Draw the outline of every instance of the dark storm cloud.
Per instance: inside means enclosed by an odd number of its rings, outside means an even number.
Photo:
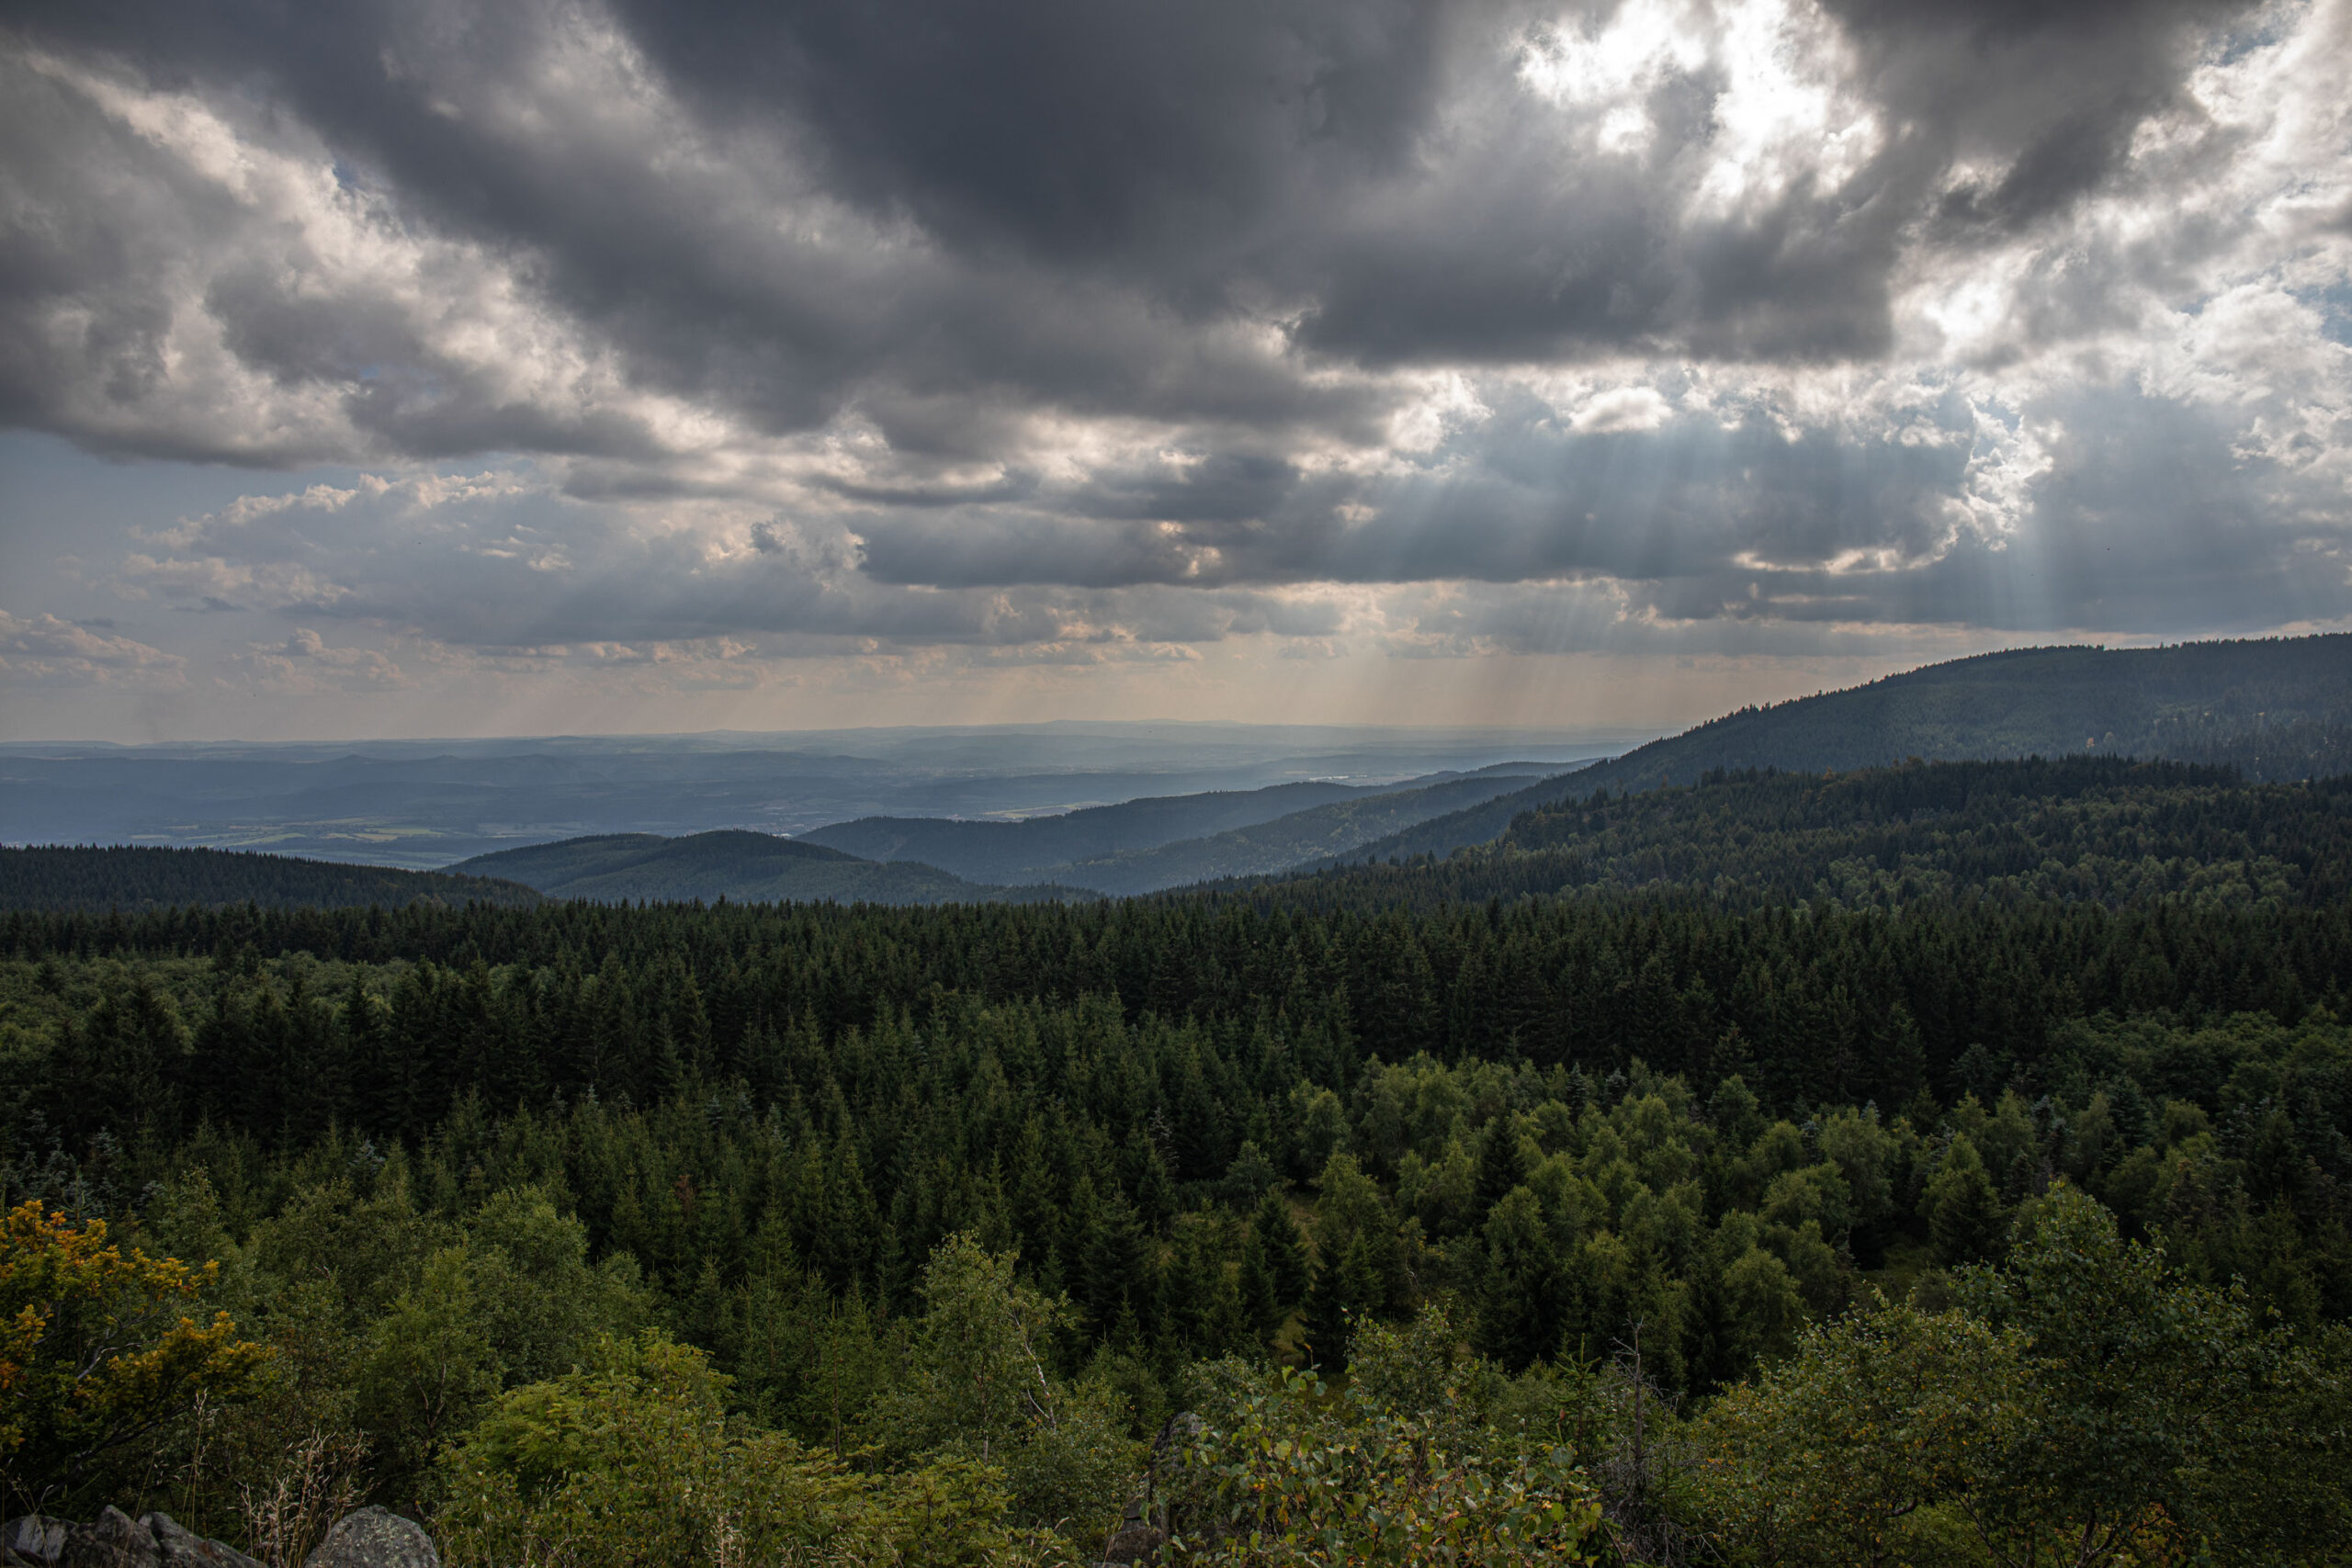
[[[1969,245],[1986,229],[2008,232],[2058,214],[2109,176],[2139,125],[2172,103],[2198,41],[2241,0],[2058,5],[2033,0],[1914,5],[1905,0],[1851,0],[1831,6],[1863,61],[1865,91],[1892,131],[1880,152],[1839,182],[1799,179],[1774,199],[1708,220],[1676,222],[1668,205],[1682,161],[1709,136],[1715,84],[1699,73],[1661,82],[1649,104],[1659,149],[1652,155],[1564,167],[1521,116],[1491,130],[1466,168],[1449,168],[1319,253],[1321,288],[1305,327],[1309,343],[1379,361],[1424,359],[1530,360],[1634,347],[1736,360],[1874,357],[1890,346],[1889,292],[1906,241],[1924,221],[1944,245]],[[1989,170],[1983,178],[1955,175],[1960,166]]]
[[[1616,7],[1301,0],[1177,6],[1050,0],[1016,7],[660,4],[629,6],[632,32],[679,79],[739,119],[787,112],[810,132],[840,189],[878,210],[907,212],[955,248],[1138,281],[1182,310],[1210,310],[1256,288],[1305,302],[1304,342],[1351,360],[1532,360],[1635,344],[1737,357],[1836,357],[1879,353],[1887,344],[1886,286],[1903,229],[1930,211],[1948,223],[2023,224],[2060,209],[2106,176],[2140,120],[2168,103],[2200,31],[2238,5],[2181,0],[2140,4],[1849,4],[1837,7],[1870,63],[1872,95],[1898,133],[1882,156],[1836,187],[1800,183],[1776,201],[1702,225],[1679,225],[1667,207],[1678,158],[1709,135],[1715,81],[1705,70],[1668,75],[1649,95],[1657,152],[1566,167],[1543,116],[1461,117],[1459,106],[1508,97],[1513,56],[1496,44],[1532,27],[1597,29]],[[1992,189],[1936,187],[1958,155],[2003,169]]]
[[[2018,227],[2059,211],[2113,173],[2138,124],[2174,100],[2196,45],[2213,27],[2251,8],[2240,0],[1824,0],[1866,56],[1878,97],[1900,112],[1932,162],[1972,156],[1990,161],[1999,172],[1987,181],[1965,183],[1945,193],[1936,215],[1947,223]]]
[[[265,92],[421,222],[522,252],[547,288],[627,355],[632,374],[785,431],[820,423],[868,389],[904,445],[956,454],[981,391],[1079,411],[1271,423],[1360,419],[1367,395],[1320,386],[1216,331],[1261,306],[1298,312],[1303,344],[1341,363],[1548,359],[1631,347],[1744,358],[1870,356],[1887,346],[1887,285],[1906,224],[2018,224],[2057,209],[2101,178],[2135,125],[2176,89],[2192,31],[2215,7],[2180,3],[2065,6],[1847,4],[1841,7],[1886,122],[1901,128],[1879,154],[1835,186],[1801,179],[1771,200],[1693,221],[1673,211],[1722,84],[1702,68],[1656,84],[1647,154],[1564,159],[1552,118],[1511,107],[1514,43],[1540,17],[1528,6],[1320,0],[1187,6],[1059,0],[1014,6],[624,5],[616,23],[650,63],[670,108],[619,124],[570,49],[583,14],[546,5],[370,4],[306,8],[200,3],[74,6],[27,20],[38,37],[130,62],[155,82]],[[209,297],[238,351],[286,378],[346,382],[375,367],[352,415],[404,450],[452,451],[478,412],[399,331],[350,302],[288,299],[266,264],[220,277]],[[476,446],[629,449],[636,433],[508,412]],[[854,211],[869,234],[812,236],[774,218],[818,197]],[[1990,187],[1937,188],[1956,156],[2004,170]],[[1606,25],[1601,8],[1541,17],[1562,36]],[[708,158],[666,156],[691,140]]]
[[[1572,615],[1497,592],[1449,605],[1432,637],[1521,648],[1598,636],[1595,618],[2120,626],[2338,613],[2344,446],[2340,360],[2287,389],[2194,377],[2099,357],[2180,332],[2226,284],[2197,270],[2245,236],[2243,209],[2166,210],[2238,148],[2219,133],[2136,155],[2143,130],[2196,124],[2189,78],[2244,6],[2204,0],[1824,0],[1824,9],[1659,0],[1262,0],[553,5],[377,0],[290,9],[260,0],[93,1],[15,17],[0,49],[0,421],[60,432],[98,451],[285,466],[516,452],[544,462],[571,497],[616,506],[740,502],[739,548],[567,513],[565,552],[424,549],[405,562],[219,531],[142,557],[151,591],[391,624],[473,647],[759,635],[1006,643],[1331,632],[1280,590],[1446,581],[1582,584]],[[1903,310],[1923,277],[2007,289],[1985,322]],[[2081,364],[1962,394],[1957,378],[2081,344]],[[2138,222],[2067,228],[2099,199],[2135,200]],[[2312,448],[2301,468],[2265,444],[2290,425]],[[1644,15],[1674,38],[1626,43]]]
[[[1179,419],[1361,421],[1363,394],[1306,385],[1263,347],[1226,330],[1182,321],[1119,279],[1053,273],[952,244],[888,209],[865,214],[842,206],[859,192],[813,183],[843,165],[786,100],[729,123],[690,76],[662,80],[661,110],[616,122],[614,93],[637,85],[567,9],[431,5],[333,7],[289,25],[276,6],[96,7],[51,19],[63,36],[164,84],[249,90],[258,77],[363,181],[381,186],[412,222],[513,253],[537,285],[624,356],[633,381],[717,403],[764,430],[820,425],[857,395],[899,446],[955,456],[988,449],[993,400]],[[228,268],[204,299],[238,352],[279,378],[342,387],[352,421],[401,452],[442,453],[484,412],[390,321],[370,321],[364,302],[289,294],[283,267]],[[509,415],[472,446],[632,454],[640,444],[629,427],[534,429]],[[69,257],[48,267],[59,292],[77,293]],[[831,207],[816,222],[777,223],[777,215]],[[178,242],[199,255],[220,237],[196,231]],[[24,123],[10,141],[30,146],[45,132]],[[672,156],[688,140],[702,155]]]
[[[1205,0],[1178,6],[1124,0],[1038,0],[1010,7],[937,5],[878,7],[838,0],[785,6],[716,2],[626,5],[631,32],[679,80],[689,81],[733,117],[764,118],[783,105],[819,135],[839,186],[872,206],[905,209],[956,243],[1148,271],[1246,246],[1312,193],[1311,175],[1357,179],[1388,174],[1410,150],[1436,104],[1456,39],[1489,30],[1513,8],[1484,0]]]
[[[186,158],[21,58],[0,58],[0,138],[11,153],[0,169],[0,246],[8,285],[0,306],[0,418],[63,431],[107,454],[288,465],[353,455],[423,457],[494,449],[649,457],[659,448],[641,421],[622,409],[549,400],[501,386],[505,367],[465,360],[435,337],[432,321],[485,288],[481,264],[445,245],[416,256],[413,277],[393,280],[365,265],[338,272],[302,237],[256,216],[257,202],[193,176]],[[209,355],[189,359],[175,338],[200,319]],[[299,408],[272,408],[259,393],[279,395]]]

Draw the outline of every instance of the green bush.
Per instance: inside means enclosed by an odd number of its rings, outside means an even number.
[[[1317,1377],[1287,1368],[1261,1372],[1232,1361],[1218,1369],[1207,1412],[1182,1442],[1165,1503],[1170,1557],[1178,1563],[1257,1568],[1301,1565],[1582,1563],[1600,1524],[1600,1506],[1566,1447],[1490,1424],[1482,1406],[1506,1385],[1493,1364],[1461,1355],[1446,1314],[1432,1311],[1408,1330],[1367,1329],[1353,1337],[1355,1382],[1337,1395]]]
[[[723,1413],[726,1379],[711,1371],[700,1352],[651,1331],[634,1340],[603,1340],[593,1368],[508,1392],[444,1457],[440,1469],[447,1497],[434,1521],[447,1562],[512,1568],[632,1565],[923,1563],[965,1568],[1033,1561],[1006,1521],[1010,1503],[999,1471],[950,1458],[901,1472],[863,1475],[782,1434],[753,1431]]]

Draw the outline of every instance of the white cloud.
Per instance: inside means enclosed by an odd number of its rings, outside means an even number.
[[[1666,398],[1651,386],[1617,388],[1597,394],[1577,410],[1570,422],[1570,427],[1579,434],[1603,434],[1656,431],[1666,423],[1673,412]]]
[[[45,613],[25,617],[0,611],[0,686],[68,686],[86,684],[171,689],[185,683],[186,659],[109,631],[74,625]]]
[[[391,658],[378,649],[330,646],[316,630],[299,626],[278,644],[251,644],[232,666],[242,682],[256,690],[280,694],[312,695],[380,691],[414,684]]]

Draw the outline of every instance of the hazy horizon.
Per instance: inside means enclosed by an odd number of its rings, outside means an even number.
[[[518,844],[619,832],[676,836],[731,827],[789,836],[867,817],[1013,820],[1138,800],[1249,793],[1285,784],[1330,784],[1356,794],[1503,769],[1521,778],[1566,771],[1649,736],[1588,738],[1489,728],[1073,722],[1036,726],[897,728],[722,735],[170,743],[137,748],[105,742],[0,742],[0,843],[138,843],[246,849],[427,869]]]
[[[1585,745],[1653,739],[1666,731],[1647,727],[1584,728],[1539,725],[1264,723],[1219,718],[1099,719],[1067,717],[978,724],[837,726],[765,729],[730,728],[628,731],[560,731],[467,735],[317,735],[268,739],[231,735],[213,739],[129,741],[70,735],[0,739],[0,750],[85,747],[130,750],[359,747],[416,747],[444,744],[471,747],[537,744],[707,741],[751,747],[758,742],[904,736],[1006,735],[1052,731],[1133,731],[1171,728],[1193,730],[1228,729],[1333,736],[1521,737],[1548,745]]]

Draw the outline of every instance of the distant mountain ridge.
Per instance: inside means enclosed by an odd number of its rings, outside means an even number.
[[[789,835],[866,817],[1002,818],[1147,798],[1240,791],[1310,780],[1363,781],[1454,773],[1532,754],[1556,770],[1645,740],[1454,728],[1051,723],[1046,725],[808,731],[731,737],[685,735],[126,746],[0,742],[0,843],[180,844],[431,870],[488,852],[564,838],[636,832],[674,837],[734,827]],[[1072,848],[1048,861],[1140,846],[1125,841]],[[1240,825],[1228,821],[1182,827],[1176,839]]]
[[[1518,779],[1558,775],[1556,765],[1507,761],[1464,773],[1441,773],[1383,786],[1301,782],[1250,791],[1152,797],[1015,822],[897,818],[865,818],[813,829],[797,840],[883,862],[917,861],[976,881],[1053,885],[1116,896],[1158,890],[1205,879],[1282,870],[1319,855],[1341,852],[1371,837],[1519,788]]]
[[[2115,650],[2081,647],[2015,650],[1925,667],[1857,687],[1734,713],[1578,771],[1509,762],[1383,787],[1314,782],[1141,799],[1016,822],[876,817],[828,825],[797,839],[734,829],[669,837],[645,833],[591,835],[479,855],[435,874],[220,852],[9,852],[94,856],[16,873],[17,907],[130,908],[185,902],[369,903],[545,897],[605,900],[864,901],[905,904],[1122,896],[1444,854],[1521,832],[1519,876],[1551,876],[1529,837],[1548,816],[1555,837],[1594,798],[1757,773],[1840,775],[1919,758],[1950,761],[2140,757],[2230,770],[2255,784],[2352,773],[2352,635]],[[1631,851],[1610,850],[1604,881],[1635,880],[1645,855],[1684,864],[1701,840],[1668,846],[1670,814],[1645,818],[1651,837]],[[212,855],[211,861],[137,860],[138,853]],[[1770,784],[1774,800],[1799,785]]]
[[[1131,896],[1217,879],[1275,873],[1320,859],[1344,856],[1356,846],[1404,825],[1451,813],[1502,794],[1516,793],[1513,774],[1462,778],[1337,802],[1222,833],[1053,868],[1052,880],[1115,896]]]
[[[675,838],[647,834],[597,835],[498,852],[461,863],[458,868],[473,874],[504,877],[555,897],[607,901],[710,901],[722,897],[740,902],[822,901],[924,904],[1051,896],[973,883],[925,863],[865,860],[829,847],[749,830],[723,829]]]
[[[248,852],[192,848],[120,845],[0,847],[0,909],[128,911],[165,907],[254,905],[264,908],[403,907],[419,902],[527,907],[543,902],[538,892],[518,883],[491,877],[353,864]]]
[[[1931,665],[1839,691],[1737,711],[1567,775],[1561,784],[1539,784],[1368,842],[1324,863],[1443,853],[1498,838],[1521,813],[1600,788],[1630,793],[1695,781],[1712,770],[1846,771],[1918,759],[1957,761],[2080,754],[2134,756],[2233,767],[2250,782],[2286,782],[2352,773],[2352,633],[2303,637],[2189,643],[2157,649],[2115,649],[2079,646],[2011,650]]]
[[[797,842],[825,846],[874,861],[920,861],[972,879],[995,881],[1033,876],[1047,868],[1219,833],[1394,786],[1362,786],[1322,782],[1298,782],[1250,790],[1141,797],[1121,803],[1009,821],[921,817],[872,817],[823,826],[798,835]]]
[[[604,900],[869,901],[904,904],[1127,896],[1217,878],[1275,873],[1346,849],[1383,831],[1514,789],[1538,764],[1509,763],[1400,789],[1309,783],[1192,796],[1158,797],[1014,823],[924,818],[865,818],[789,839],[745,830],[720,830],[677,838],[636,834],[586,836],[478,856],[451,869],[512,879],[556,897]],[[1030,859],[1038,852],[1141,838],[1152,847],[1039,864]],[[1246,826],[1165,842],[1164,834],[1237,818]],[[1322,803],[1270,816],[1304,799]]]

